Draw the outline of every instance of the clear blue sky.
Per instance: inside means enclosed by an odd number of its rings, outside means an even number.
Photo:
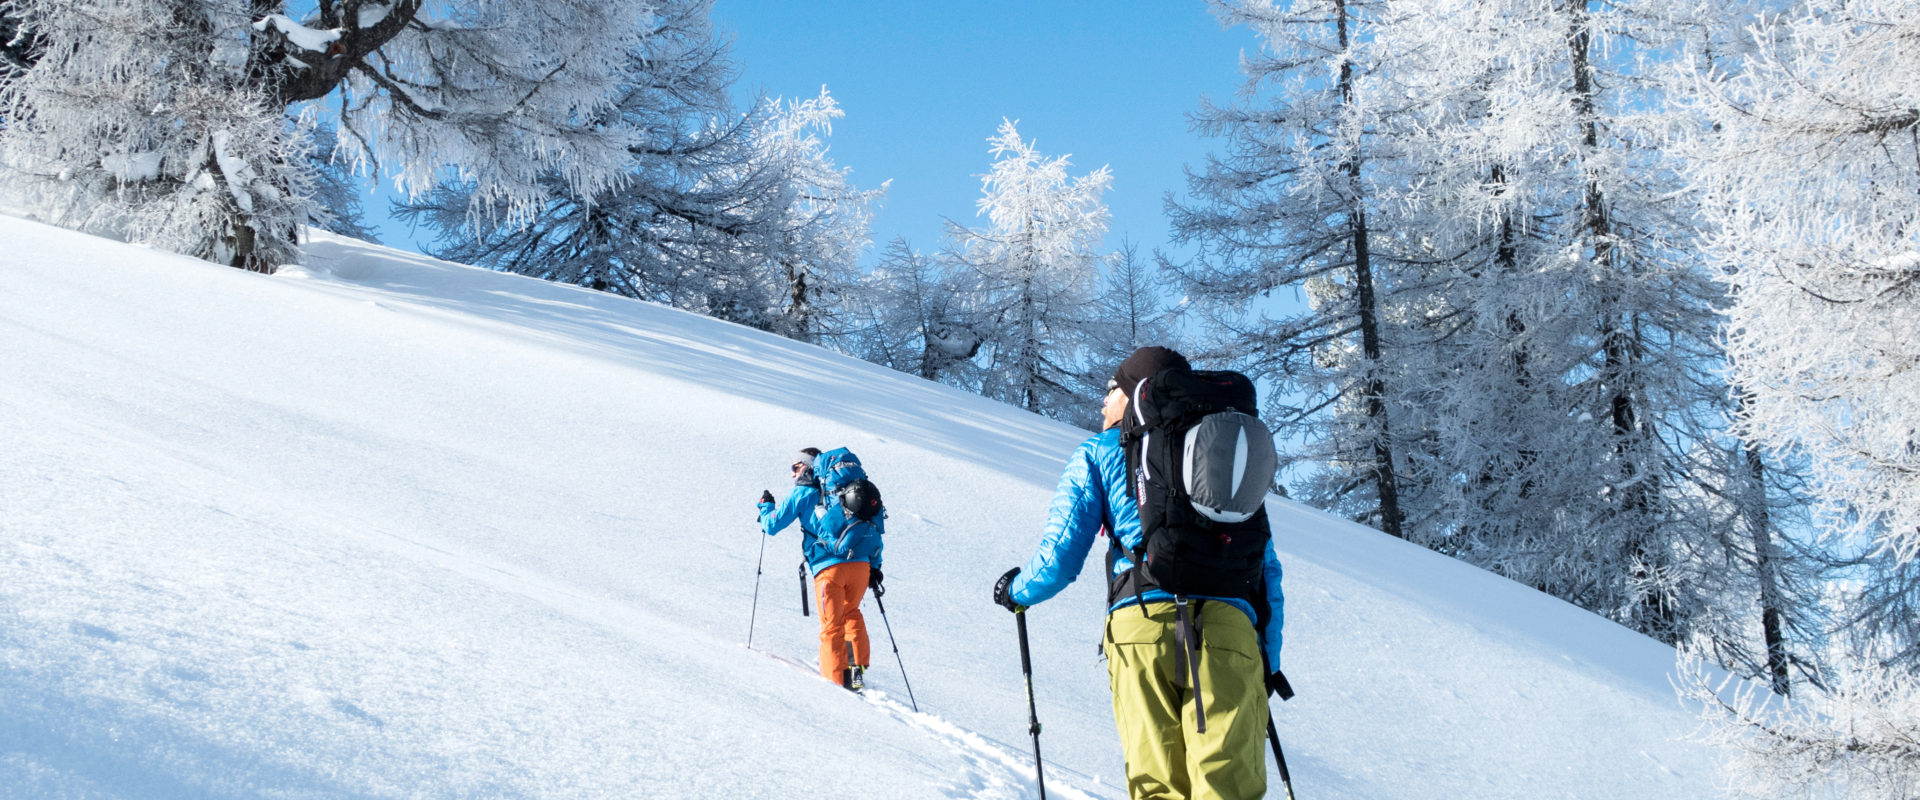
[[[1017,120],[1020,133],[1048,156],[1070,155],[1075,176],[1109,165],[1115,177],[1107,199],[1113,215],[1107,246],[1117,247],[1123,235],[1138,243],[1143,256],[1167,240],[1163,195],[1184,190],[1183,165],[1199,163],[1213,144],[1190,132],[1187,116],[1198,108],[1203,94],[1224,103],[1240,88],[1239,54],[1258,45],[1246,29],[1225,30],[1201,0],[968,0],[964,2],[884,2],[876,0],[716,0],[713,18],[730,40],[739,75],[734,90],[743,101],[760,92],[781,97],[812,97],[825,85],[847,113],[832,131],[830,153],[862,189],[893,180],[872,232],[876,248],[903,234],[921,251],[938,249],[944,217],[972,226],[985,223],[974,215],[982,175],[992,164],[986,142],[1004,117]]]
[[[964,0],[960,2],[883,2],[879,0],[715,0],[714,21],[729,40],[736,69],[735,94],[742,107],[757,95],[810,99],[825,85],[846,113],[829,137],[830,154],[861,189],[893,181],[873,224],[873,246],[863,264],[895,236],[905,236],[922,252],[939,249],[945,218],[975,227],[981,175],[992,165],[986,142],[1004,117],[1018,121],[1019,132],[1049,157],[1069,155],[1075,177],[1108,165],[1115,178],[1106,199],[1113,214],[1106,247],[1117,248],[1124,236],[1138,244],[1143,258],[1167,241],[1164,195],[1184,191],[1184,168],[1218,145],[1189,131],[1188,119],[1204,95],[1226,103],[1240,87],[1239,55],[1258,46],[1246,29],[1224,29],[1201,0]],[[390,222],[379,232],[390,246],[416,247],[415,234]],[[384,188],[366,205],[370,218],[382,215],[390,192]]]

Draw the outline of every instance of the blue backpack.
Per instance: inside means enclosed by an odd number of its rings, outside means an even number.
[[[857,456],[844,447],[823,453],[816,458],[814,466],[815,475],[820,481],[823,503],[828,495],[837,498],[850,517],[863,521],[870,521],[880,516],[884,510],[879,490],[868,478]]]

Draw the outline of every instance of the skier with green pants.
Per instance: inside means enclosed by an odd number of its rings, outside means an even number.
[[[1105,430],[1083,443],[1069,459],[1050,508],[1040,547],[1025,566],[1003,574],[994,590],[994,601],[1016,613],[1051,598],[1075,579],[1103,529],[1111,535],[1108,557],[1109,606],[1102,645],[1108,659],[1114,716],[1126,759],[1128,788],[1131,798],[1258,798],[1266,790],[1265,743],[1270,688],[1285,685],[1279,672],[1283,613],[1282,568],[1268,540],[1263,557],[1257,554],[1258,588],[1245,596],[1192,594],[1178,607],[1175,595],[1154,585],[1133,562],[1143,538],[1139,504],[1129,486],[1129,464],[1120,425],[1141,382],[1171,368],[1187,369],[1187,359],[1169,349],[1149,346],[1136,351],[1116,370],[1103,404]],[[1197,661],[1183,651],[1188,641],[1197,645]]]

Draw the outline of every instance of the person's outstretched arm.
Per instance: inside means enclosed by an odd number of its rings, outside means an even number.
[[[1036,605],[1059,593],[1076,579],[1106,519],[1106,491],[1094,454],[1096,439],[1085,442],[1069,459],[1056,490],[1039,547],[1011,584],[1008,596],[1022,607]]]
[[[765,533],[771,537],[795,522],[803,511],[818,504],[818,490],[811,486],[797,485],[777,506],[770,509],[766,503],[761,504],[761,514],[759,520]]]

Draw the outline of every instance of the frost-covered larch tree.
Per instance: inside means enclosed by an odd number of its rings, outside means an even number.
[[[546,177],[553,197],[530,217],[471,213],[477,188],[471,181],[448,182],[422,200],[402,205],[402,214],[439,230],[436,256],[645,299],[808,340],[840,335],[838,294],[854,281],[853,263],[867,242],[870,208],[884,190],[859,191],[828,156],[823,136],[843,113],[827,92],[806,101],[763,100],[738,117],[730,109],[722,48],[712,34],[706,2],[695,2],[669,18],[678,22],[671,35],[657,35],[635,62],[637,79],[614,108],[637,133],[625,181],[592,194],[569,194],[558,170]]]
[[[1372,45],[1402,58],[1380,92],[1398,95],[1406,113],[1378,131],[1399,153],[1380,181],[1399,189],[1391,233],[1409,245],[1403,279],[1419,296],[1398,309],[1408,340],[1423,346],[1400,354],[1406,482],[1418,516],[1412,537],[1672,642],[1686,634],[1687,618],[1710,601],[1691,596],[1673,549],[1689,534],[1712,538],[1720,528],[1706,516],[1687,517],[1669,498],[1703,485],[1722,486],[1734,462],[1724,459],[1687,460],[1691,447],[1723,430],[1728,393],[1715,372],[1718,288],[1694,254],[1692,206],[1681,177],[1658,145],[1687,122],[1666,107],[1656,65],[1670,59],[1680,28],[1651,3],[1417,1],[1394,2]]]
[[[921,378],[977,390],[980,378],[974,360],[988,338],[974,328],[975,322],[965,305],[969,298],[958,289],[952,262],[916,251],[904,238],[896,238],[883,250],[863,289],[855,294],[866,313],[854,352],[866,359]]]
[[[1102,196],[1111,183],[1111,172],[1104,167],[1076,178],[1068,174],[1069,156],[1048,158],[1020,136],[1013,121],[1004,121],[989,142],[995,163],[982,178],[983,195],[977,207],[989,224],[982,229],[949,224],[949,258],[957,262],[970,313],[983,322],[970,328],[986,335],[978,357],[984,360],[982,394],[1024,409],[1091,424],[1085,397],[1089,396],[1087,355],[1096,338],[1099,270],[1104,257],[1098,249],[1110,216]]]
[[[651,37],[631,57],[631,77],[604,116],[635,134],[626,149],[625,177],[594,192],[569,192],[567,176],[557,164],[540,176],[548,198],[531,214],[513,213],[513,209],[475,202],[484,188],[476,179],[447,179],[426,196],[399,205],[400,215],[437,231],[435,256],[688,308],[707,308],[706,272],[727,261],[713,254],[744,250],[739,241],[749,226],[742,194],[772,192],[772,177],[755,175],[751,166],[754,118],[734,115],[728,95],[732,73],[724,47],[713,32],[708,0],[683,0],[660,5]]]
[[[845,318],[846,295],[859,289],[857,259],[869,244],[872,208],[883,198],[887,184],[872,190],[858,190],[848,177],[851,170],[834,164],[823,137],[830,134],[833,121],[845,115],[824,87],[817,98],[790,102],[776,109],[756,133],[754,165],[775,177],[775,193],[756,198],[764,204],[766,261],[778,271],[782,296],[773,330],[801,341],[837,341],[848,344],[856,326]]]
[[[1653,2],[1394,0],[1280,4],[1249,0],[1215,6],[1225,21],[1251,26],[1264,42],[1263,53],[1243,63],[1251,81],[1238,104],[1201,112],[1200,128],[1227,139],[1229,150],[1190,178],[1190,201],[1171,205],[1177,234],[1202,246],[1198,258],[1179,266],[1187,290],[1216,324],[1220,350],[1241,353],[1271,383],[1280,422],[1301,426],[1300,460],[1320,467],[1303,488],[1308,499],[1559,596],[1670,642],[1699,634],[1739,648],[1749,667],[1783,665],[1782,642],[1754,649],[1767,619],[1808,632],[1811,619],[1762,585],[1803,586],[1804,563],[1788,579],[1766,580],[1781,551],[1757,540],[1778,531],[1764,511],[1786,499],[1748,488],[1783,484],[1749,468],[1725,428],[1733,399],[1720,373],[1716,308],[1722,293],[1698,255],[1693,197],[1662,145],[1695,120],[1668,107],[1664,71],[1690,21]],[[1299,312],[1267,299],[1277,290],[1297,291],[1308,306]]]
[[[1399,241],[1378,235],[1382,202],[1377,165],[1387,160],[1378,126],[1397,109],[1381,105],[1373,88],[1389,68],[1370,44],[1383,4],[1372,0],[1313,0],[1280,6],[1269,0],[1215,0],[1212,7],[1224,22],[1249,27],[1263,40],[1260,54],[1242,58],[1246,81],[1241,102],[1229,107],[1207,105],[1194,119],[1199,131],[1225,140],[1227,151],[1188,176],[1190,200],[1169,203],[1175,242],[1199,245],[1193,261],[1175,266],[1186,293],[1209,318],[1219,337],[1216,350],[1274,388],[1266,393],[1267,411],[1278,426],[1305,430],[1307,446],[1294,458],[1319,467],[1305,495],[1313,501],[1402,537],[1405,519],[1394,440],[1390,321],[1384,316],[1396,287],[1389,273]],[[1273,301],[1277,292],[1305,294],[1309,308],[1296,312]]]
[[[1833,613],[1827,606],[1832,560],[1817,540],[1809,540],[1804,477],[1794,464],[1783,464],[1723,432],[1701,440],[1676,457],[1687,470],[1687,482],[1675,484],[1662,500],[1674,510],[1669,545],[1677,596],[1686,599],[1683,629],[1677,643],[1685,653],[1721,664],[1740,676],[1762,680],[1772,694],[1784,697],[1823,683],[1828,672],[1824,660]]]
[[[1693,92],[1712,125],[1689,155],[1714,233],[1710,251],[1731,293],[1725,339],[1734,381],[1748,394],[1738,430],[1754,446],[1807,459],[1819,523],[1841,541],[1867,548],[1873,560],[1859,575],[1866,587],[1838,609],[1853,646],[1829,692],[1802,696],[1785,712],[1754,700],[1722,706],[1710,692],[1695,691],[1726,740],[1746,752],[1727,769],[1744,796],[1920,797],[1920,651],[1913,640],[1920,544],[1920,276],[1920,7],[1901,0],[1810,0],[1788,13],[1764,16],[1751,27],[1751,51],[1736,68],[1704,70]]]
[[[1147,258],[1140,255],[1136,243],[1124,241],[1108,260],[1103,299],[1103,316],[1112,329],[1105,337],[1110,344],[1106,358],[1095,358],[1098,363],[1118,363],[1138,347],[1150,345],[1175,346],[1177,308],[1169,306],[1166,296],[1166,277],[1160,265],[1162,257]]]
[[[337,134],[331,127],[320,125],[313,129],[313,147],[309,151],[310,163],[313,169],[313,201],[325,212],[311,223],[327,231],[370,242],[378,242],[378,236],[375,230],[367,226],[363,211],[363,201],[370,194],[368,185],[351,165],[334,157],[337,150]]]
[[[542,177],[557,169],[574,193],[589,193],[622,179],[631,130],[601,115],[629,79],[630,58],[653,32],[655,4],[646,0],[554,0],[538,3],[321,0],[297,20],[286,3],[265,0],[187,0],[159,5],[133,0],[0,0],[0,11],[41,47],[41,57],[0,95],[6,169],[30,185],[31,208],[46,218],[252,269],[268,270],[294,255],[300,227],[324,212],[312,202],[311,125],[317,116],[330,116],[340,132],[338,157],[389,174],[404,190],[424,192],[448,169],[476,183],[474,209],[527,213],[547,197]]]
[[[1700,87],[1718,134],[1695,160],[1694,174],[1709,195],[1709,210],[1718,227],[1713,252],[1732,293],[1727,337],[1735,378],[1753,396],[1740,430],[1763,447],[1799,451],[1813,459],[1825,520],[1850,537],[1874,537],[1905,561],[1920,553],[1920,381],[1920,113],[1920,10],[1905,2],[1815,2],[1789,18],[1772,18],[1755,31],[1767,44],[1741,73]]]

